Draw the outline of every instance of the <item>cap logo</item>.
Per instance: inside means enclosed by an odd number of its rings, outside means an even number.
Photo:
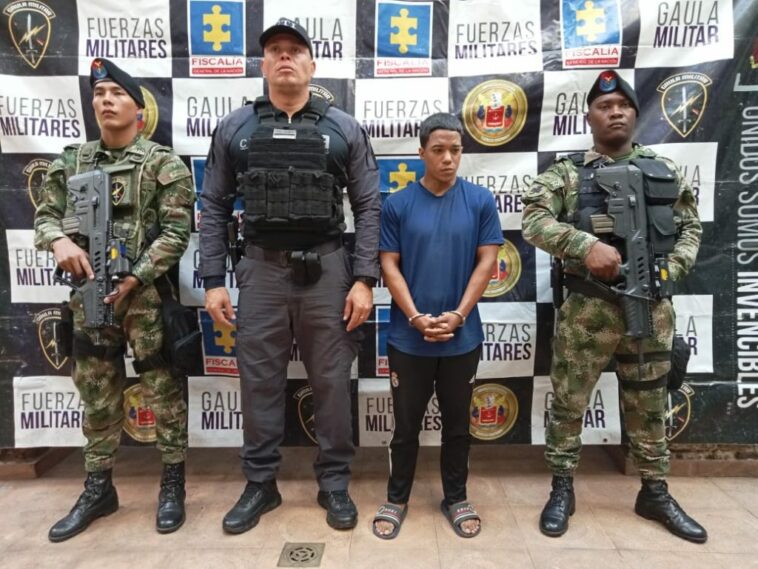
[[[601,92],[608,93],[613,91],[618,87],[618,82],[616,74],[611,72],[601,74],[599,84],[598,86]]]
[[[104,79],[108,74],[107,70],[105,66],[102,61],[98,60],[94,60],[91,67],[92,74],[95,79],[98,80]]]

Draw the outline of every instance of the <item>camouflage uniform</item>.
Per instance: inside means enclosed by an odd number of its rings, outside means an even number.
[[[132,273],[143,283],[119,303],[115,310],[116,326],[100,329],[83,328],[84,316],[80,295],[74,294],[70,304],[74,314],[74,331],[83,333],[96,345],[115,348],[129,342],[138,361],[159,353],[164,339],[159,295],[153,283],[180,259],[189,242],[194,194],[189,170],[172,150],[138,136],[126,149],[115,151],[106,149],[97,141],[68,146],[50,166],[35,218],[35,247],[51,251],[53,241],[64,236],[61,224],[68,204],[66,181],[69,176],[99,168],[111,172],[113,191],[114,233],[126,238],[127,256],[134,261]],[[84,434],[87,440],[84,450],[86,471],[97,472],[112,468],[124,421],[123,394],[126,380],[123,359],[101,359],[82,355],[74,361],[73,378],[85,407]],[[141,373],[140,379],[144,400],[155,415],[158,447],[166,464],[184,462],[187,444],[187,412],[180,384],[165,367]],[[149,247],[145,247],[145,234],[157,220],[161,226],[160,234]],[[86,243],[74,237],[75,242],[86,249]]]
[[[582,419],[592,391],[601,373],[614,354],[637,354],[637,341],[623,335],[626,329],[623,313],[619,306],[603,300],[572,292],[562,306],[557,317],[557,331],[554,339],[551,379],[555,395],[546,436],[546,460],[553,473],[560,476],[572,475],[578,464],[581,441]],[[560,220],[569,218],[578,207],[579,172],[571,159],[561,159],[536,178],[524,197],[523,234],[530,243],[563,260],[566,272],[582,276],[588,272],[582,261],[598,238]],[[643,390],[622,389],[623,420],[633,455],[643,478],[663,479],[669,470],[669,456],[664,428],[666,387]],[[677,229],[676,246],[668,258],[671,277],[675,281],[684,277],[695,262],[702,231],[692,191],[671,160],[659,156],[675,171],[679,188],[679,199],[674,205],[674,216]],[[643,353],[670,351],[673,338],[675,318],[671,300],[665,299],[652,305],[653,335],[642,340]],[[666,374],[670,367],[669,361],[651,361],[643,364],[639,378],[637,363],[618,363],[618,374],[622,381],[652,381]],[[651,150],[636,144],[628,158],[656,156]],[[584,160],[586,165],[600,157],[595,151],[587,151]],[[602,157],[608,164],[614,160]]]

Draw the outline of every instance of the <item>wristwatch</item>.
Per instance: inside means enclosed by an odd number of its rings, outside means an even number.
[[[367,276],[357,276],[354,278],[354,282],[362,282],[362,283],[367,285],[369,288],[373,288],[377,283],[378,282],[376,278]]]

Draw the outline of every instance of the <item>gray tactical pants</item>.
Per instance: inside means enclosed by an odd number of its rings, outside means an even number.
[[[239,291],[236,341],[244,426],[244,439],[241,455],[243,472],[249,481],[264,482],[275,479],[281,459],[279,447],[284,438],[287,368],[294,336],[303,359],[313,394],[316,437],[320,448],[314,466],[320,491],[346,490],[350,479],[350,463],[354,454],[349,376],[352,362],[356,356],[358,347],[354,332],[348,335],[342,315],[346,296],[352,285],[352,272],[346,251],[342,248],[321,257],[322,275],[317,284],[296,286],[291,279],[292,268],[281,262],[243,258],[236,269]]]

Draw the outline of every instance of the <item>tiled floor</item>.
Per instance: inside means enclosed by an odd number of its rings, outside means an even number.
[[[360,449],[355,462],[351,493],[361,511],[358,527],[345,533],[332,530],[325,524],[325,512],[315,503],[316,487],[310,466],[314,449],[287,449],[279,484],[284,506],[264,516],[258,527],[237,537],[223,534],[220,521],[244,487],[236,449],[192,449],[189,460],[187,522],[179,532],[160,536],[154,529],[154,513],[160,469],[158,453],[152,449],[122,448],[115,477],[122,506],[116,514],[95,522],[88,531],[64,543],[50,544],[46,537],[49,526],[68,511],[80,492],[83,476],[80,453],[76,452],[41,479],[0,483],[0,566],[4,569],[57,567],[110,569],[125,568],[274,568],[285,542],[325,542],[322,568],[452,569],[457,568],[671,568],[758,568],[758,480],[751,478],[671,478],[672,492],[686,510],[707,527],[710,537],[706,545],[696,545],[675,538],[657,524],[638,517],[631,511],[639,482],[618,472],[604,451],[587,446],[576,484],[578,506],[567,535],[550,540],[539,533],[536,522],[549,490],[549,476],[545,471],[539,447],[477,447],[472,450],[469,497],[483,517],[483,532],[475,539],[458,539],[439,512],[438,448],[423,448],[408,517],[397,540],[384,542],[371,535],[370,519],[385,495],[388,456],[383,449]]]

